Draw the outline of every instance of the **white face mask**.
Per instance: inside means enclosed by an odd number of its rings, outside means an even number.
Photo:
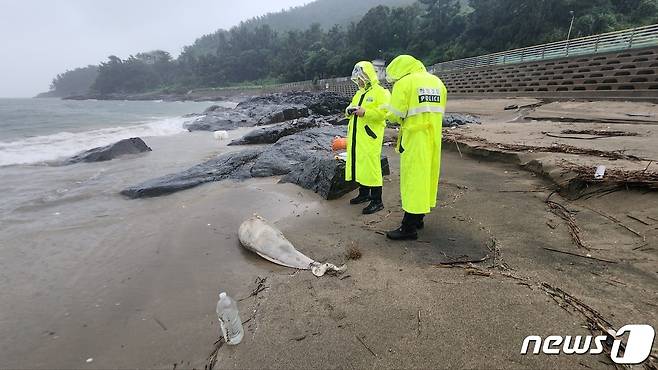
[[[365,87],[369,82],[369,79],[365,73],[362,67],[358,65],[356,65],[353,70],[351,78],[352,81],[359,86],[361,86],[361,82]]]
[[[397,80],[393,78],[387,73],[386,76],[386,81],[390,84],[394,84]]]

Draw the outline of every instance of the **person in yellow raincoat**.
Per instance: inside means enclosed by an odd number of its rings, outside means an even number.
[[[409,55],[399,55],[387,66],[387,80],[394,85],[392,90],[388,120],[401,124],[396,148],[400,155],[400,188],[402,207],[405,212],[402,224],[398,229],[388,232],[387,237],[394,240],[410,240],[417,239],[417,230],[424,227],[423,217],[436,205],[439,181],[441,152],[442,122],[447,100],[447,91],[443,81],[428,72],[422,62]]]
[[[381,154],[387,114],[386,107],[389,103],[390,97],[389,91],[381,86],[376,72],[372,63],[365,61],[356,63],[351,77],[352,81],[358,85],[359,89],[354,96],[350,105],[346,110],[346,115],[350,118],[348,126],[346,171],[345,175],[346,181],[356,181],[360,186],[358,196],[350,200],[350,204],[360,204],[370,201],[369,205],[363,209],[362,214],[370,214],[383,210],[382,193],[383,181],[381,163]]]

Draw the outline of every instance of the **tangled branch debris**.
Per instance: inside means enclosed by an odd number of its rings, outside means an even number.
[[[217,356],[219,351],[225,342],[223,337],[220,337],[214,344],[214,348],[213,350],[208,357],[206,361],[206,365],[204,367],[205,370],[213,370],[217,360]]]
[[[631,171],[622,169],[610,168],[606,169],[605,176],[601,179],[595,179],[593,175],[596,169],[592,166],[566,165],[561,172],[576,174],[570,181],[580,181],[588,184],[603,185],[613,185],[619,187],[639,187],[648,188],[654,190],[658,190],[658,172],[648,172],[651,161],[644,171],[636,170]]]
[[[545,292],[550,297],[562,308],[568,311],[568,307],[584,316],[588,324],[588,328],[593,335],[603,335],[609,338],[603,343],[607,353],[610,354],[612,344],[615,339],[616,330],[611,323],[604,318],[600,313],[577,298],[559,288],[554,287],[545,282],[539,283],[539,288]],[[648,360],[643,363],[644,368],[649,370],[657,368],[656,364],[658,360],[655,355],[650,355]],[[624,350],[625,346],[622,342],[621,348]]]
[[[259,293],[263,291],[267,288],[265,284],[267,279],[265,276],[265,278],[257,277],[255,281],[256,286],[253,290],[248,296],[241,299],[238,301],[242,301],[252,297],[256,297]]]
[[[594,130],[590,129],[584,130],[573,130],[569,129],[567,130],[562,130],[561,133],[564,134],[588,135],[601,136],[613,137],[618,136],[639,136],[639,134],[634,132],[630,132],[618,130]]]
[[[604,151],[592,149],[581,148],[563,144],[555,144],[551,146],[536,146],[517,144],[493,143],[483,138],[477,137],[468,137],[456,132],[449,131],[443,133],[443,142],[458,141],[473,141],[481,143],[489,147],[493,147],[498,149],[515,152],[541,152],[560,153],[582,155],[587,155],[617,160],[622,160],[643,161],[644,159],[630,154],[626,154],[622,151]]]
[[[565,221],[570,230],[570,234],[574,243],[579,247],[589,251],[590,248],[585,245],[580,236],[581,230],[576,223],[572,212],[568,210],[565,206],[557,202],[549,200],[554,193],[551,193],[545,202],[548,206],[550,211]]]
[[[545,282],[539,282],[525,276],[520,276],[499,266],[490,268],[485,270],[471,263],[466,264],[445,266],[434,266],[439,267],[461,268],[465,270],[467,274],[493,277],[497,275],[515,280],[520,285],[526,286],[530,289],[539,289],[549,296],[559,307],[570,313],[575,312],[583,316],[587,324],[587,327],[593,335],[604,335],[609,339],[605,341],[604,347],[609,356],[614,340],[621,338],[615,338],[616,330],[610,322],[600,313],[574,296],[564,291]],[[655,355],[650,355],[648,360],[643,363],[644,368],[648,370],[658,370],[656,366],[658,359]],[[622,342],[620,348],[625,349],[625,343]]]

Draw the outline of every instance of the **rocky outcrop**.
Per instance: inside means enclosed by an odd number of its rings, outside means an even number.
[[[190,131],[206,131],[229,130],[241,127],[249,127],[279,123],[313,115],[318,116],[326,116],[342,113],[345,107],[349,104],[349,100],[341,95],[330,92],[289,92],[263,95],[250,98],[241,102],[233,109],[214,106],[206,110],[203,115],[184,126]]]
[[[350,182],[345,181],[345,162],[329,157],[317,157],[305,162],[303,166],[297,166],[279,181],[285,183],[293,183],[307,189],[314,191],[324,198],[330,200],[337,199],[350,192],[358,188],[358,184],[352,181]],[[383,156],[381,160],[382,170],[383,175],[386,176],[390,174],[390,169],[387,157]]]
[[[295,183],[317,192],[324,197],[330,199],[336,198],[353,188],[353,185],[345,184],[343,162],[335,159],[331,147],[331,141],[336,136],[342,136],[346,134],[344,127],[327,126],[309,129],[300,133],[281,138],[274,144],[266,148],[250,149],[222,154],[215,158],[179,173],[163,176],[123,190],[121,194],[133,198],[159,196],[194,187],[207,182],[229,179],[243,179],[253,177],[266,177],[293,174],[287,181]]]
[[[136,186],[130,187],[121,191],[121,194],[131,198],[155,197],[172,193],[194,187],[207,182],[218,181],[228,179],[242,179],[251,177],[249,170],[253,163],[263,151],[262,149],[250,149],[237,152],[226,153],[208,161],[195,166],[179,173],[167,175],[159,178],[147,181]]]
[[[241,127],[252,127],[256,125],[256,122],[250,117],[245,115],[241,112],[225,108],[221,108],[200,116],[193,121],[183,125],[189,131],[207,131],[232,130]]]
[[[192,122],[185,124],[185,128],[191,131],[206,131],[229,130],[241,127],[251,127],[261,125],[273,124],[308,116],[310,111],[306,106],[295,105],[265,104],[260,106],[238,106],[234,109],[218,107],[206,112]]]
[[[65,161],[65,164],[72,164],[82,162],[93,162],[108,161],[123,155],[147,152],[153,150],[140,138],[131,138],[129,139],[125,139],[107,146],[94,148],[78,154]]]
[[[469,124],[482,124],[479,118],[475,116],[466,114],[452,113],[446,113],[443,118],[443,127],[456,127]]]
[[[342,116],[323,117],[321,116],[313,116],[311,117],[306,117],[273,125],[266,127],[258,128],[248,133],[241,138],[233,141],[227,145],[229,145],[269,144],[274,143],[283,137],[295,134],[311,128],[335,125],[341,121]]]
[[[350,104],[350,99],[338,93],[325,91],[319,92],[299,91],[301,92],[291,92],[270,94],[257,96],[246,100],[238,104],[238,108],[244,108],[255,107],[265,105],[291,105],[307,107],[312,113],[319,115],[330,115],[342,113],[346,107]]]

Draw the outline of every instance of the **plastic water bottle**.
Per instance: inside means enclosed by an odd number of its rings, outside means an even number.
[[[227,344],[232,345],[236,345],[240,343],[244,335],[244,332],[237,305],[235,301],[224,292],[219,293],[219,300],[217,304],[216,311],[223,335]]]

